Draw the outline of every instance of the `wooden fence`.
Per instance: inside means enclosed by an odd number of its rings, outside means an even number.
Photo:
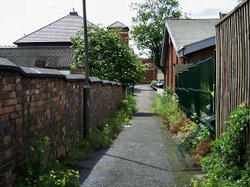
[[[217,137],[220,137],[221,133],[225,130],[224,121],[228,118],[230,113],[239,105],[244,101],[250,107],[250,0],[245,0],[240,4],[231,12],[222,19],[216,26],[216,95],[216,129]]]

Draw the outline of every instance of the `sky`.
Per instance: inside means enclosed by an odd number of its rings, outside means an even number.
[[[14,41],[15,41],[27,34],[29,34],[57,20],[67,15],[74,9],[82,16],[82,0],[0,0],[1,4],[0,9],[0,46],[5,45],[12,45]],[[87,19],[94,24],[100,24],[106,27],[118,20],[131,28],[132,23],[132,19],[137,13],[130,8],[131,3],[140,3],[145,1],[143,0],[86,0],[87,12]],[[217,18],[220,12],[228,12],[234,9],[238,2],[237,0],[179,0],[180,7],[183,12],[187,13],[190,18]]]

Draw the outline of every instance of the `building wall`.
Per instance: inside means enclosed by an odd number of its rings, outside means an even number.
[[[72,140],[82,137],[84,121],[83,116],[83,90],[84,78],[80,75],[63,75],[54,70],[53,71],[47,70],[43,73],[41,69],[20,68],[16,66],[0,65],[0,186],[7,186],[12,184],[17,174],[22,171],[22,163],[24,153],[32,142],[39,137],[49,136],[52,142],[51,149],[51,153],[49,159],[53,160],[63,155],[70,147]],[[91,101],[90,103],[92,120],[91,124],[101,128],[104,124],[104,120],[109,116],[114,114],[124,96],[124,89],[120,84],[108,81],[92,80],[90,85],[91,93]]]
[[[177,64],[181,62],[181,59],[177,57],[176,52],[176,51],[170,38],[169,41],[167,44],[167,55],[165,65],[166,70],[165,77],[165,83],[166,87],[171,87],[174,91],[175,87],[175,75],[176,75],[174,67]]]
[[[65,69],[69,70],[70,66],[73,62],[73,49],[68,46],[34,46],[28,46],[24,47],[2,48],[0,48],[0,57],[6,58],[15,64],[24,67],[36,67],[36,61],[45,62],[45,67],[47,68],[60,69]]]
[[[124,39],[124,43],[128,46],[129,46],[129,32],[120,32],[121,37]]]
[[[144,79],[139,82],[145,84],[147,84],[152,82],[152,80],[157,80],[158,68],[157,69],[156,65],[153,64],[150,59],[141,59],[141,63],[145,65],[146,65],[147,69],[143,78]]]
[[[213,47],[206,48],[198,51],[194,53],[188,54],[187,57],[188,63],[194,64],[198,62],[202,61],[208,58],[215,56],[215,46],[211,46]]]

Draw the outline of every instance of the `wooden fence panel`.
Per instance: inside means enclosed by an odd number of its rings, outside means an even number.
[[[216,112],[216,129],[217,137],[220,137],[221,133],[225,130],[224,121],[228,118],[230,113],[239,105],[243,102],[246,102],[249,107],[250,105],[250,0],[245,0],[237,7],[230,13],[221,20],[216,26]]]

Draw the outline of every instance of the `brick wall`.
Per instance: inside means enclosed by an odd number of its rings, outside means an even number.
[[[90,101],[91,107],[91,111],[90,115],[91,119],[91,124],[98,127],[98,128],[102,128],[103,122],[105,122],[105,119],[110,116],[114,114],[117,110],[121,102],[121,98],[125,97],[124,96],[124,89],[123,87],[118,85],[114,82],[104,81],[106,83],[101,85],[99,81],[92,81],[91,86],[90,94],[91,96]]]
[[[83,91],[84,77],[81,75],[69,75],[65,76],[54,70],[35,68],[20,68],[12,64],[1,63],[0,58],[0,186],[10,186],[18,173],[21,169],[24,151],[30,144],[33,140],[39,137],[50,136],[52,144],[50,159],[54,159],[63,155],[69,148],[72,140],[82,136],[83,132]],[[114,82],[104,81],[97,79],[91,79],[90,89],[91,95],[91,124],[95,124],[100,128],[103,124],[105,118],[113,114],[117,109],[124,96],[124,88],[119,84]]]
[[[150,59],[141,59],[141,63],[145,65],[146,65],[147,69],[143,78],[140,82],[141,83],[147,83],[147,84],[152,82],[152,80],[157,80],[157,77],[158,69],[153,63]]]

